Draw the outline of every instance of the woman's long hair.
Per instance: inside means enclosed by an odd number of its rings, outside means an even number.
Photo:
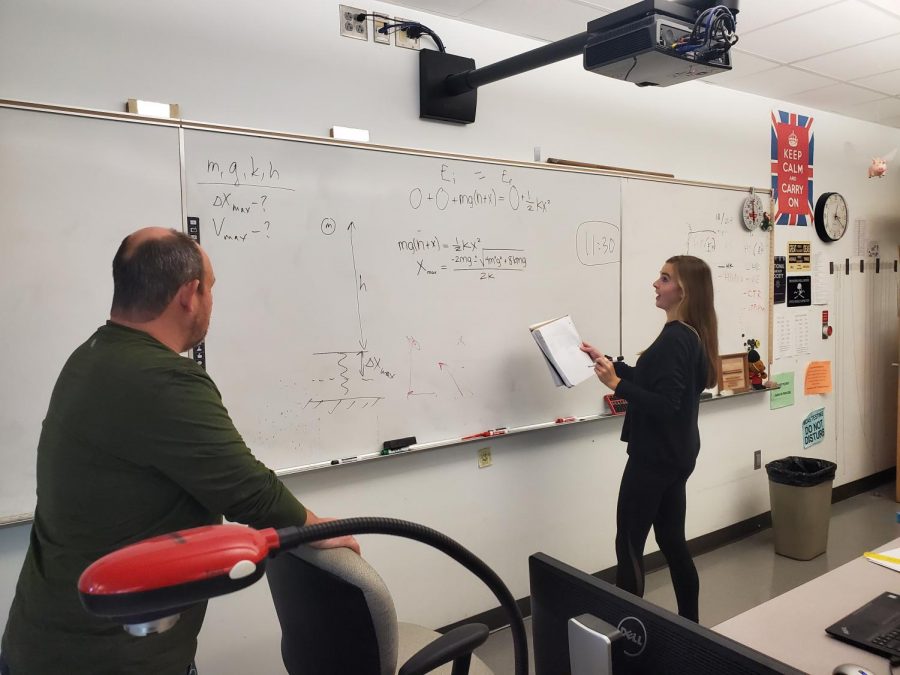
[[[714,294],[710,267],[701,259],[688,255],[680,255],[669,258],[666,262],[673,265],[677,282],[683,293],[683,298],[679,308],[679,319],[697,331],[707,356],[708,362],[707,387],[714,387],[718,382],[719,359],[717,321],[714,302]]]

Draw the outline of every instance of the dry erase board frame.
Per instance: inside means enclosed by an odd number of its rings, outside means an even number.
[[[185,164],[184,130],[205,130],[229,134],[250,135],[257,137],[291,140],[301,140],[307,143],[386,151],[396,154],[469,161],[512,167],[535,168],[544,171],[595,175],[655,182],[671,183],[684,186],[713,187],[740,192],[749,192],[751,188],[722,184],[643,176],[625,171],[599,170],[581,167],[553,165],[485,157],[474,155],[441,152],[374,144],[363,144],[305,135],[174,119],[158,119],[117,112],[23,101],[0,100],[0,108],[18,109],[39,113],[91,118],[163,127],[176,128],[178,132],[178,147],[172,149],[180,172],[178,177],[181,184],[181,221],[183,225],[187,214],[187,188],[184,168]],[[0,526],[30,521],[32,514],[20,512],[16,515],[6,516],[0,515]],[[559,426],[553,422],[543,422],[509,429],[510,434]],[[421,448],[415,445],[411,451],[416,451],[459,444],[458,439],[420,444]],[[320,468],[315,465],[299,465],[280,469],[279,476]],[[577,422],[608,418],[613,416],[599,415],[588,415],[581,418]],[[755,188],[756,192],[769,194],[766,189]],[[74,348],[73,344],[66,347],[70,351]],[[386,456],[396,456],[403,453],[394,453]],[[380,454],[371,459],[382,458]]]

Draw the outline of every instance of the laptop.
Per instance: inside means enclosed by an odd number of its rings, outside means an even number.
[[[833,637],[886,657],[900,657],[900,594],[885,592],[826,629],[827,633]]]

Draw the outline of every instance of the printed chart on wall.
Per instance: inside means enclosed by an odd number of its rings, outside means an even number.
[[[289,140],[187,130],[185,135],[189,216],[200,217],[202,243],[211,255],[217,278],[214,315],[207,342],[207,365],[237,426],[256,455],[275,469],[301,467],[379,450],[385,440],[414,436],[421,443],[459,438],[482,430],[552,421],[559,416],[592,414],[602,411],[602,387],[594,378],[570,390],[556,387],[527,327],[531,324],[569,314],[584,338],[619,348],[620,180],[611,177]]]
[[[627,262],[623,269],[623,349],[627,360],[633,362],[636,354],[651,343],[664,323],[665,314],[656,307],[652,285],[667,258],[681,254],[693,255],[706,261],[712,272],[719,331],[720,353],[735,353],[745,351],[744,341],[749,338],[760,339],[762,356],[768,355],[769,298],[768,293],[770,233],[758,230],[748,231],[740,224],[741,204],[748,193],[736,190],[627,179],[623,188],[623,255]]]

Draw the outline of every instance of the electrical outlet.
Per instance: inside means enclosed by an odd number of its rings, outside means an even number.
[[[344,5],[339,5],[340,21],[340,35],[351,38],[368,41],[368,22],[364,16],[361,21],[356,17],[367,14],[364,10]]]
[[[420,39],[418,38],[414,39],[410,38],[405,30],[398,29],[394,31],[395,35],[395,46],[416,50],[420,49]],[[395,17],[394,22],[399,23],[410,21],[399,17]]]
[[[754,466],[753,467],[755,471],[761,468],[761,450],[755,450],[753,457],[754,457],[753,462]]]
[[[378,30],[387,24],[393,23],[388,15],[382,15],[376,13],[373,18],[373,38],[374,42],[382,44],[390,44],[391,40],[390,33],[380,33]]]
[[[479,450],[478,453],[478,468],[486,468],[492,465],[492,459],[490,446]]]

